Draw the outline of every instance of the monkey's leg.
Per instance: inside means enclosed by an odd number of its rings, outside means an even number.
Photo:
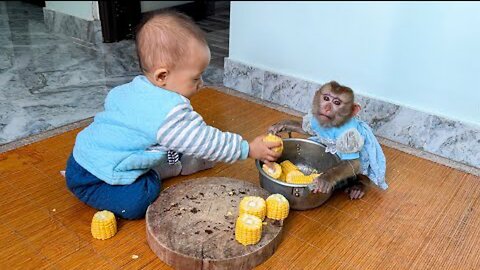
[[[367,191],[369,187],[370,179],[366,176],[362,174],[358,174],[355,180],[356,181],[351,181],[346,185],[344,190],[348,195],[350,199],[359,199],[363,197]]]
[[[353,186],[359,182],[357,176],[353,176],[348,178],[339,180],[334,182],[333,185],[333,190],[345,189]]]
[[[359,199],[363,197],[365,193],[365,186],[362,182],[358,181],[349,186],[344,190],[352,200],[355,199]]]

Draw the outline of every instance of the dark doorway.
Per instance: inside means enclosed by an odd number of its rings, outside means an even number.
[[[43,7],[45,7],[45,1],[29,0],[23,0],[25,1],[21,1],[23,2],[32,4],[36,6]]]
[[[134,38],[135,27],[141,18],[140,1],[98,1],[103,38],[103,42],[107,43],[116,42],[125,39],[130,39]]]
[[[99,1],[99,10],[102,29],[103,40],[106,43],[116,42],[125,39],[134,39],[135,31],[136,26],[142,17],[140,1]],[[191,17],[196,21],[201,20],[215,13],[215,1],[208,1],[203,0],[171,7],[167,8],[169,9],[179,11]]]

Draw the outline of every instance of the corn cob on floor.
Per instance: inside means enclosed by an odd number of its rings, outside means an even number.
[[[95,239],[104,240],[108,239],[114,236],[117,232],[117,228],[116,217],[112,212],[105,210],[95,213],[92,219],[91,226],[91,231],[92,235]]]
[[[390,188],[385,192],[371,188],[362,200],[351,202],[343,193],[336,194],[321,207],[306,211],[291,211],[284,224],[283,239],[275,254],[257,269],[475,269],[480,263],[480,259],[474,247],[478,245],[480,229],[480,178],[382,145],[387,159],[387,177]],[[91,237],[90,223],[95,211],[77,200],[65,187],[64,178],[57,172],[63,169],[74,143],[75,136],[81,128],[4,153],[0,153],[0,208],[3,214],[0,223],[0,269],[172,269],[157,258],[146,243],[145,220],[132,221],[118,220],[118,234],[109,240],[97,241]],[[219,128],[242,134],[249,141],[267,130],[268,126],[282,120],[299,118],[214,90],[204,90],[192,99],[192,104],[207,122]],[[258,185],[258,172],[252,159],[232,164],[218,164],[212,169],[194,175],[170,179],[164,182],[164,188],[194,178],[206,176],[224,176],[247,180]]]

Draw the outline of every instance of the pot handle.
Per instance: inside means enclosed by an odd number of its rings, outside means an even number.
[[[292,195],[295,195],[293,196],[298,197],[307,196],[311,191],[308,186],[306,187],[294,187],[292,190]]]

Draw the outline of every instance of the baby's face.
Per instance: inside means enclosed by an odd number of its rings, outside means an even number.
[[[210,61],[210,51],[208,46],[195,41],[191,45],[191,50],[189,55],[189,59],[187,59],[182,63],[178,65],[172,70],[170,71],[164,88],[178,93],[188,98],[189,98],[199,91],[199,90],[203,85],[202,75]]]

